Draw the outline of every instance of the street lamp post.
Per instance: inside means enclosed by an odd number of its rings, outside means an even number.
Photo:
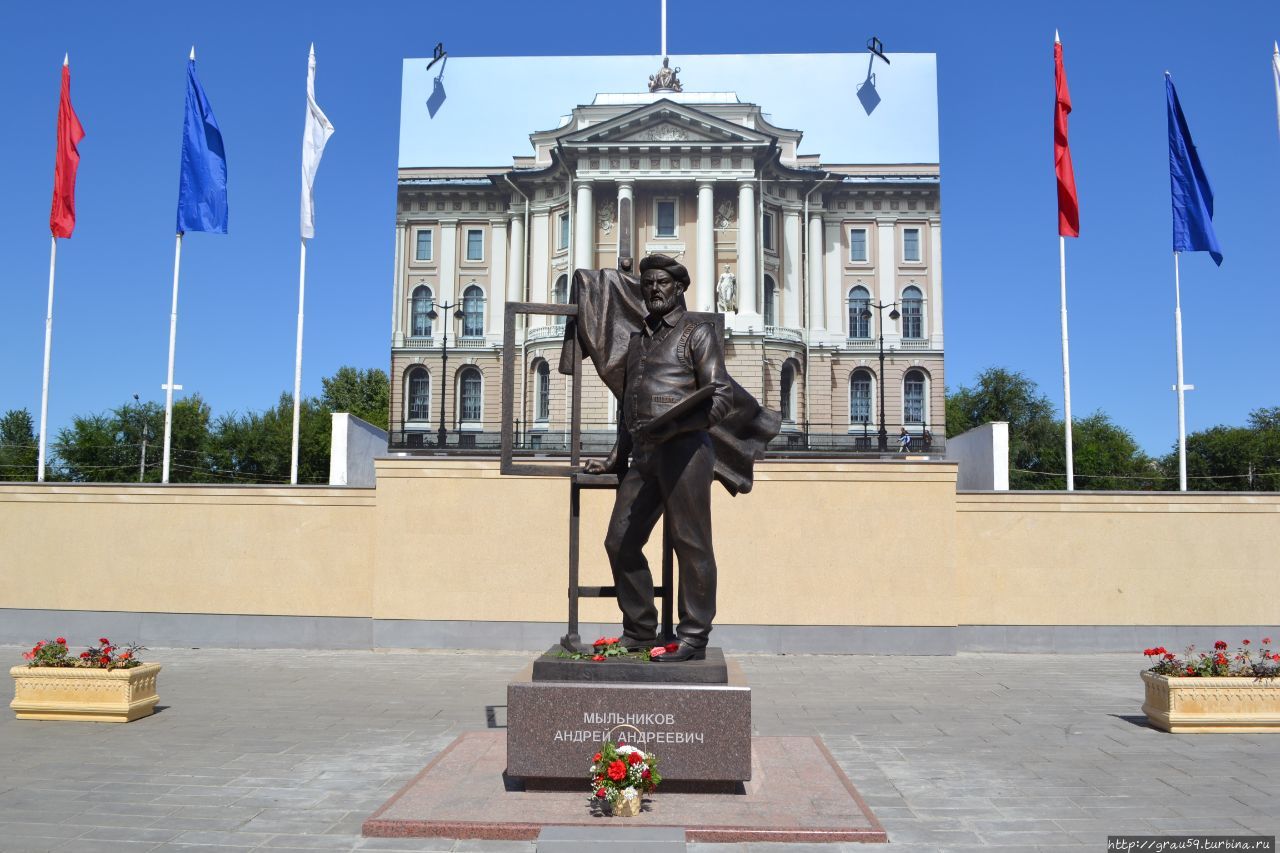
[[[141,407],[139,396],[136,392],[133,396],[135,403],[139,405],[139,412],[141,423],[141,429],[140,434],[141,446],[139,480],[139,484],[144,481],[146,455],[146,446],[148,435],[148,427],[145,410]]]
[[[897,309],[898,301],[888,303],[868,303],[861,313],[862,318],[868,320],[872,317],[871,308],[875,308],[880,315],[878,323],[879,374],[877,380],[879,395],[879,417],[878,450],[882,452],[888,452],[888,437],[884,413],[885,399],[884,391],[885,383],[885,360],[883,322],[883,311],[886,307],[891,309],[889,317],[896,322],[901,316]]]
[[[442,369],[440,379],[440,416],[437,434],[437,447],[444,449],[447,437],[447,430],[445,420],[445,407],[447,390],[448,326],[447,322],[442,325]],[[457,303],[437,303],[433,301],[427,316],[434,322],[440,315],[436,309],[446,312],[450,309],[455,309],[453,316],[458,319],[463,319],[464,313]]]

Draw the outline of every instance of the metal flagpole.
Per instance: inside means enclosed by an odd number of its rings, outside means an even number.
[[[1280,129],[1280,43],[1273,42],[1273,75],[1275,83],[1275,87],[1277,106],[1277,115],[1278,129]]]
[[[667,56],[667,4],[666,0],[661,0],[661,53],[664,58]]]
[[[52,317],[53,312],[57,238],[51,235],[51,248],[47,310],[45,332],[40,427],[39,437],[37,481],[42,483],[45,479],[47,436],[47,414],[51,351]]]
[[[1185,390],[1194,390],[1194,386],[1184,385],[1182,333],[1180,298],[1179,252],[1174,251],[1175,269],[1175,321],[1177,376],[1176,390],[1178,399],[1178,442],[1180,491],[1187,491],[1187,486],[1185,419]]]
[[[1073,424],[1071,404],[1067,307],[1066,294],[1065,247],[1065,237],[1060,235],[1060,276],[1062,359],[1063,367],[1066,479],[1067,491],[1074,491],[1073,442]]]
[[[174,360],[175,348],[180,260],[183,234],[179,232],[176,236],[169,343],[167,381],[163,388],[166,392],[165,427],[163,450],[162,483],[169,484],[172,430],[173,398],[173,390],[180,390],[181,386],[174,384]]]
[[[298,479],[300,404],[300,392],[301,384],[304,310],[306,255],[306,239],[301,237],[299,284],[299,300],[297,324],[296,355],[293,400],[292,442],[290,483],[296,486]]]

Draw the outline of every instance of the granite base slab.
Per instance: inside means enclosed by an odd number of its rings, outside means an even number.
[[[557,645],[534,661],[532,675],[533,681],[556,681],[606,683],[638,683],[726,684],[728,680],[727,668],[723,650],[718,647],[707,648],[706,659],[667,663],[656,661],[643,661],[627,658],[614,658],[599,662],[588,659],[577,660],[559,656],[565,651]]]
[[[741,782],[751,778],[751,691],[736,663],[729,663],[726,684],[617,683],[538,681],[532,678],[533,664],[507,686],[506,772],[514,778],[579,780],[594,751],[606,740],[633,744],[658,755],[663,778],[675,781]]]
[[[888,842],[884,829],[818,737],[754,737],[752,744],[753,777],[740,794],[656,792],[645,799],[641,814],[632,818],[605,818],[593,813],[585,778],[578,792],[529,791],[502,773],[508,761],[502,733],[485,731],[466,733],[455,740],[420,773],[362,824],[366,837],[441,837],[457,839],[535,840],[544,827],[567,826],[615,827],[621,831],[652,827],[681,827],[687,842],[721,843],[742,842]]]

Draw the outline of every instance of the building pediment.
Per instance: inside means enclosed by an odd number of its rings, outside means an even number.
[[[638,147],[658,145],[704,145],[767,146],[775,142],[775,137],[720,118],[698,109],[664,99],[585,128],[571,131],[559,136],[559,142],[566,147],[608,147],[621,146]]]

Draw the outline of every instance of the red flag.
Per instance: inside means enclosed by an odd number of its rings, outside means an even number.
[[[1059,222],[1059,235],[1066,237],[1079,237],[1079,222],[1078,203],[1068,139],[1068,116],[1072,109],[1070,96],[1062,58],[1062,45],[1055,35],[1054,53],[1056,94],[1054,132],[1054,156],[1057,185]]]
[[[71,105],[69,66],[64,58],[61,81],[61,91],[57,127],[57,147],[54,184],[50,225],[53,237],[71,238],[75,224],[75,209],[74,196],[79,157],[77,146],[84,136],[84,130]]]

